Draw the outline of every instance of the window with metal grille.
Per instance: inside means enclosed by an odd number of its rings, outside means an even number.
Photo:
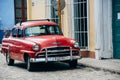
[[[54,9],[52,5],[51,6],[51,20],[57,23],[59,23],[58,15],[58,11]],[[53,2],[54,1],[56,0],[51,0],[51,5]]]
[[[88,22],[87,19],[88,21],[87,10],[88,10],[87,7],[87,2],[89,1],[85,0],[73,0],[74,8],[74,35],[75,39],[79,42],[79,45],[81,49],[88,49]]]

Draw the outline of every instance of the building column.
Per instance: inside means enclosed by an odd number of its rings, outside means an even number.
[[[96,59],[101,59],[101,55],[102,47],[103,46],[102,43],[102,37],[100,31],[101,33],[102,19],[102,0],[94,0],[95,16],[95,53]]]
[[[95,15],[95,53],[96,59],[107,58],[112,58],[112,53],[113,55],[112,50],[112,34],[111,30],[112,32],[112,26],[111,28],[112,24],[112,9],[111,0],[94,0],[95,2],[94,1]]]
[[[102,7],[103,5],[103,9],[102,12],[103,16],[102,19],[103,17],[102,24],[103,22],[102,31],[101,33],[103,34],[101,34],[103,37],[103,49],[102,56],[100,57],[105,58],[112,58],[113,56],[112,40],[112,0],[103,0],[103,1],[102,5],[103,3]]]

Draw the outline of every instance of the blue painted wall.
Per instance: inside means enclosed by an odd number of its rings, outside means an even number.
[[[0,44],[2,41],[2,39],[4,35],[5,34],[3,30],[0,30]]]
[[[1,30],[7,29],[5,28],[9,26],[11,30],[11,27],[13,27],[15,23],[15,22],[14,18],[15,20],[14,13],[14,0],[1,0],[0,3],[0,30],[1,28],[0,33],[0,43],[3,36],[4,32],[3,34],[3,30],[2,32]]]

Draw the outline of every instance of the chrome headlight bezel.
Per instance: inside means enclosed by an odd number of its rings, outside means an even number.
[[[80,43],[76,42],[72,45],[76,48],[79,48],[79,44]]]
[[[36,45],[32,45],[34,46],[32,47],[34,51],[38,51],[40,49],[39,45],[35,44]]]

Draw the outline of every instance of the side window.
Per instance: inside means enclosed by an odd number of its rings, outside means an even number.
[[[20,29],[18,29],[18,37],[22,37],[22,30]]]
[[[14,28],[12,31],[12,37],[16,37],[17,33],[17,29]]]
[[[53,26],[50,26],[49,29],[49,33],[51,34],[55,34],[55,31]]]
[[[40,27],[40,34],[43,35],[47,34],[46,29],[46,28],[47,27],[44,26]]]

